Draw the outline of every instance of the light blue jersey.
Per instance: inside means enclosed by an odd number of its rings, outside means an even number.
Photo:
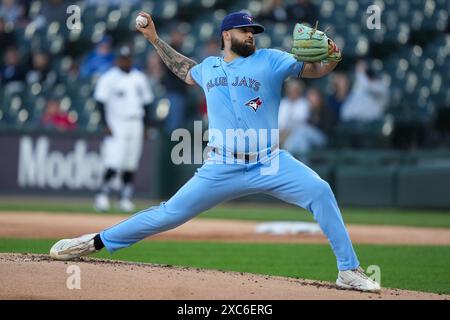
[[[204,91],[207,103],[209,124],[209,146],[222,148],[221,141],[214,140],[214,130],[218,130],[222,137],[226,137],[226,129],[256,130],[265,129],[269,132],[273,129],[278,129],[278,113],[282,92],[283,80],[290,76],[298,77],[303,67],[303,62],[299,62],[289,53],[273,49],[260,49],[247,58],[239,57],[229,62],[225,62],[223,57],[209,57],[191,69],[191,76]],[[231,146],[227,145],[225,149],[236,152],[259,151],[258,141],[248,141],[244,150],[239,150],[238,145]],[[273,143],[269,136],[267,148],[271,147]]]

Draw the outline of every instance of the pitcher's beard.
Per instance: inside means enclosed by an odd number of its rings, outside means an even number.
[[[238,55],[243,57],[247,57],[251,55],[255,52],[256,48],[255,45],[244,42],[240,42],[237,40],[232,38],[231,41],[231,50],[237,54]]]

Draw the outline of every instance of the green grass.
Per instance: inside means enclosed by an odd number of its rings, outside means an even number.
[[[98,253],[96,257],[124,260],[214,269],[303,278],[330,281],[334,281],[336,276],[335,259],[329,246],[320,244],[264,244],[234,243],[184,242],[145,241],[111,255],[106,252]],[[370,265],[378,265],[381,270],[381,280],[384,287],[398,288],[439,293],[450,294],[450,246],[403,246],[381,245],[354,245],[363,267]],[[47,253],[54,240],[23,239],[0,239],[0,252],[14,252]]]
[[[343,208],[342,212],[345,222],[351,224],[392,225],[433,227],[450,228],[450,212],[437,212],[422,210],[373,209],[347,208]],[[201,215],[206,218],[215,218],[238,219],[262,221],[314,221],[311,213],[299,208],[288,206],[258,207],[233,207],[219,206]]]
[[[450,211],[419,210],[397,209],[374,209],[352,208],[343,208],[342,212],[346,223],[353,224],[390,225],[416,226],[450,228]],[[199,218],[209,218],[238,219],[260,221],[313,221],[312,215],[308,212],[304,210],[293,206],[267,204],[265,205],[245,204],[238,205],[221,205],[201,214]],[[78,201],[70,200],[67,201],[44,199],[44,201],[33,200],[7,199],[0,199],[0,211],[43,211],[56,213],[67,212],[79,212],[96,214],[92,207],[91,201],[83,200]],[[156,203],[150,203],[139,202],[137,210],[141,210]],[[118,214],[118,211],[112,211],[111,214]]]

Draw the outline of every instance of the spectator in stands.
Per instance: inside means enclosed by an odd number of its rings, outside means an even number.
[[[11,47],[6,50],[4,57],[4,63],[3,67],[0,71],[0,79],[2,84],[5,85],[9,83],[16,82],[25,82],[26,68],[20,62],[20,55],[16,47]]]
[[[61,110],[59,100],[55,98],[50,98],[47,102],[45,110],[43,115],[41,119],[41,124],[44,128],[49,129],[54,129],[62,131],[72,130],[77,127],[75,120],[69,116],[69,114]]]
[[[293,23],[299,22],[303,23],[307,23],[314,27],[316,22],[319,18],[319,12],[317,7],[309,0],[297,0],[296,2],[288,6],[286,12],[287,10],[289,20]]]
[[[157,52],[153,50],[149,53],[147,57],[146,70],[146,74],[149,79],[150,85],[153,89],[160,85],[163,77],[165,73],[165,69],[164,68],[163,63]]]
[[[29,10],[31,5],[34,0],[16,0],[16,3],[19,5],[20,9],[20,15],[18,19],[17,19],[15,23],[15,27],[19,27],[24,28],[30,23]]]
[[[183,126],[186,117],[187,99],[187,87],[184,82],[177,77],[174,73],[165,68],[165,72],[162,79],[162,83],[166,90],[166,96],[170,103],[169,112],[165,120],[164,128],[166,132],[170,134],[174,130]],[[170,34],[169,45],[177,51],[183,54],[182,46],[185,38],[185,34],[177,28],[173,28]]]
[[[36,83],[36,82],[40,83],[47,88],[51,87],[56,84],[57,79],[57,75],[55,71],[50,69],[49,60],[49,55],[43,52],[38,52],[33,54],[32,59],[32,64],[31,68],[28,72],[26,77],[28,84]]]
[[[295,133],[296,129],[307,123],[310,115],[310,108],[307,99],[303,96],[304,88],[303,81],[296,79],[290,79],[285,86],[285,97],[280,101],[279,116],[280,144],[287,149],[290,147],[286,145],[287,141],[291,139]]]
[[[287,83],[286,90],[286,97],[281,100],[279,118],[280,138],[283,147],[297,157],[307,162],[307,154],[311,149],[323,147],[327,144],[328,136],[332,131],[335,121],[332,113],[326,104],[323,94],[317,89],[313,88],[308,90],[305,99],[303,96],[303,84],[297,80],[292,79]]]
[[[29,14],[30,8],[32,4],[35,0],[17,0],[22,9],[22,13],[23,17],[21,18],[25,21],[23,22],[29,23]]]
[[[307,91],[307,97],[310,107],[310,112],[309,123],[312,127],[310,128],[311,134],[307,137],[309,138],[308,142],[309,144],[308,148],[319,147],[323,147],[327,142],[329,138],[332,134],[334,127],[337,123],[337,119],[334,114],[330,107],[326,103],[325,98],[323,94],[318,88],[312,88]]]
[[[18,19],[22,16],[22,9],[20,5],[14,0],[3,0],[1,1],[0,10],[0,16],[4,18],[7,24],[8,23],[15,24]]]
[[[66,81],[78,81],[79,76],[80,72],[80,66],[78,62],[76,61],[72,61],[70,64],[70,65],[66,74],[64,75],[66,79]]]
[[[207,108],[207,103],[206,99],[203,94],[199,93],[197,96],[196,104],[197,106],[197,112],[199,116],[205,125],[209,124],[208,123]]]
[[[151,50],[148,54],[146,58],[146,64],[144,72],[147,77],[148,81],[148,86],[152,89],[154,94],[156,98],[163,96],[165,93],[165,89],[161,83],[163,77],[165,73],[165,68],[162,61],[160,57],[155,50]],[[163,126],[163,120],[160,114],[155,114],[153,110],[149,110],[151,111],[149,115],[150,126],[160,128]],[[156,107],[156,103],[152,104],[152,109]]]
[[[210,56],[219,56],[221,55],[220,40],[219,40],[215,38],[210,38],[204,45],[202,49],[202,51],[199,57],[198,58],[199,61],[203,61],[206,58]]]
[[[13,32],[8,32],[6,29],[6,22],[4,18],[0,16],[0,48],[2,48],[0,55],[0,59],[3,59],[3,52],[4,48],[8,48],[12,46],[15,46],[16,44],[15,38]]]
[[[389,92],[388,87],[381,77],[375,73],[372,69],[369,69],[366,62],[360,61],[356,64],[355,81],[348,97],[342,105],[341,118],[343,121],[366,122],[381,120],[388,102]]]
[[[345,73],[341,72],[336,72],[332,75],[331,79],[333,91],[331,95],[328,97],[327,102],[329,107],[333,113],[336,119],[340,119],[342,105],[347,97],[348,97],[349,91],[350,86],[348,77]]]
[[[105,36],[96,46],[94,50],[88,55],[86,59],[81,66],[80,71],[80,75],[84,78],[92,76],[97,76],[105,72],[114,65],[114,54],[112,48],[112,40],[110,36]]]
[[[207,107],[206,98],[202,92],[200,87],[191,87],[190,89],[194,93],[195,99],[195,108],[194,112],[196,112],[196,118],[201,118],[206,128],[208,124]],[[212,56],[221,56],[220,40],[213,37],[208,40],[204,45],[200,54],[198,57],[198,61],[202,61],[206,58]]]
[[[258,17],[259,20],[268,20],[275,23],[278,22],[286,22],[288,19],[288,14],[286,9],[284,5],[284,1],[282,0],[265,0],[263,4],[263,7]]]

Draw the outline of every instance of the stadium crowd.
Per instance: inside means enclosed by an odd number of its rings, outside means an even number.
[[[83,29],[75,40],[71,38],[74,33],[66,30],[67,8],[72,2],[64,0],[37,1],[29,0],[0,0],[0,71],[1,91],[0,128],[19,128],[92,131],[100,130],[100,124],[91,100],[96,79],[115,63],[116,48],[123,42],[135,47],[135,67],[145,72],[157,98],[152,106],[152,125],[169,134],[176,128],[191,126],[193,120],[206,119],[206,104],[201,89],[188,87],[167,69],[151,46],[143,43],[132,28],[135,10],[153,4],[157,10],[159,3],[154,1],[84,0],[81,17]],[[320,80],[291,79],[285,84],[284,97],[280,106],[281,143],[294,154],[303,154],[314,148],[349,146],[354,147],[401,147],[449,145],[450,124],[441,119],[450,119],[448,87],[443,84],[448,77],[450,43],[447,11],[444,27],[439,26],[439,35],[426,43],[422,38],[424,32],[415,32],[412,26],[405,47],[411,48],[397,56],[391,56],[380,50],[376,40],[358,33],[366,41],[352,45],[350,41],[351,34],[341,34],[338,26],[330,33],[343,48],[344,62],[329,78]],[[203,7],[204,12],[214,12],[215,21],[226,11],[241,7],[253,11],[257,20],[266,25],[272,42],[266,38],[257,39],[260,47],[268,44],[289,51],[288,43],[275,43],[278,28],[284,26],[286,38],[290,37],[291,29],[296,22],[313,23],[327,20],[328,1],[297,0],[293,1],[269,0],[256,5],[254,1],[211,1],[211,7]],[[203,42],[199,40],[206,27],[204,16],[184,14],[182,2],[192,5],[191,1],[178,1],[178,8],[168,23],[161,23],[165,39],[177,50],[200,61],[209,55],[220,55],[220,40],[216,25]],[[119,25],[123,18],[115,19],[116,28],[99,25],[102,19],[110,23],[114,12],[127,13],[125,24]],[[382,44],[394,50],[403,40],[388,41],[386,34]],[[338,0],[333,7],[343,6],[349,20],[352,7]],[[170,7],[161,8],[161,15],[155,14],[155,20],[164,20]],[[371,48],[354,53],[351,49],[359,49],[366,42]],[[447,2],[438,0],[434,2],[433,15],[439,6]],[[421,67],[431,69],[429,77],[419,71]],[[361,13],[366,8],[351,1]],[[386,9],[393,9],[391,1],[386,1]],[[412,15],[415,11],[409,7],[407,11]],[[97,17],[87,16],[94,11]],[[102,17],[100,8],[106,8]],[[413,58],[420,59],[414,64]]]

